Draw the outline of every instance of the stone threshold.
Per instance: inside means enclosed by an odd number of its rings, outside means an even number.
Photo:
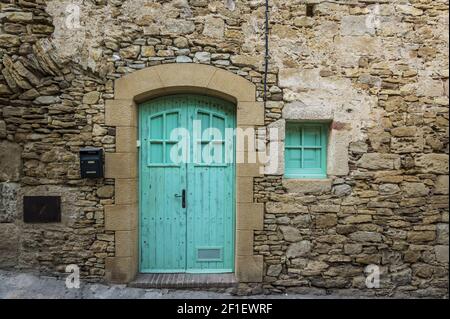
[[[175,289],[198,288],[229,288],[236,287],[238,283],[234,274],[186,274],[182,273],[178,274],[142,274],[142,273],[137,276],[135,280],[128,284],[128,286],[133,288],[156,289]]]

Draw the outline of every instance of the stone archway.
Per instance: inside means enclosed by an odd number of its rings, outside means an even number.
[[[105,125],[116,127],[116,152],[105,154],[105,177],[115,179],[115,204],[105,206],[105,230],[115,231],[115,256],[106,259],[106,281],[128,283],[134,279],[138,271],[138,164],[137,133],[138,119],[137,104],[155,97],[178,93],[191,93],[215,96],[235,103],[237,107],[237,128],[250,128],[264,125],[264,104],[256,101],[256,88],[254,84],[235,74],[225,70],[210,66],[198,64],[165,64],[144,69],[122,77],[115,82],[115,100],[106,100],[105,111]],[[263,256],[254,255],[253,243],[254,231],[263,229],[264,208],[262,204],[254,202],[253,189],[253,178],[260,176],[260,165],[256,163],[237,163],[236,168],[236,238],[235,261],[236,276],[239,282],[261,282],[263,275]]]

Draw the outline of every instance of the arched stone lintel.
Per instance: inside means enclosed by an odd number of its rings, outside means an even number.
[[[245,102],[254,102],[256,95],[256,86],[246,79],[231,72],[210,66],[199,64],[164,64],[134,72],[119,79],[115,83],[115,99],[126,100],[133,100],[137,103],[145,101],[152,97],[176,93],[192,93],[214,95],[234,103]]]

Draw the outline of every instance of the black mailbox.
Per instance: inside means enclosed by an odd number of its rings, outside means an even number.
[[[102,149],[98,148],[84,148],[80,150],[80,166],[81,178],[101,178],[104,176],[103,171],[103,153]]]

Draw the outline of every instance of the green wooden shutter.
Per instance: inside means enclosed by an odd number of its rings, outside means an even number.
[[[328,125],[324,123],[309,123],[287,122],[286,127],[285,156],[285,177],[290,178],[315,178],[322,179],[327,177],[327,145]]]

